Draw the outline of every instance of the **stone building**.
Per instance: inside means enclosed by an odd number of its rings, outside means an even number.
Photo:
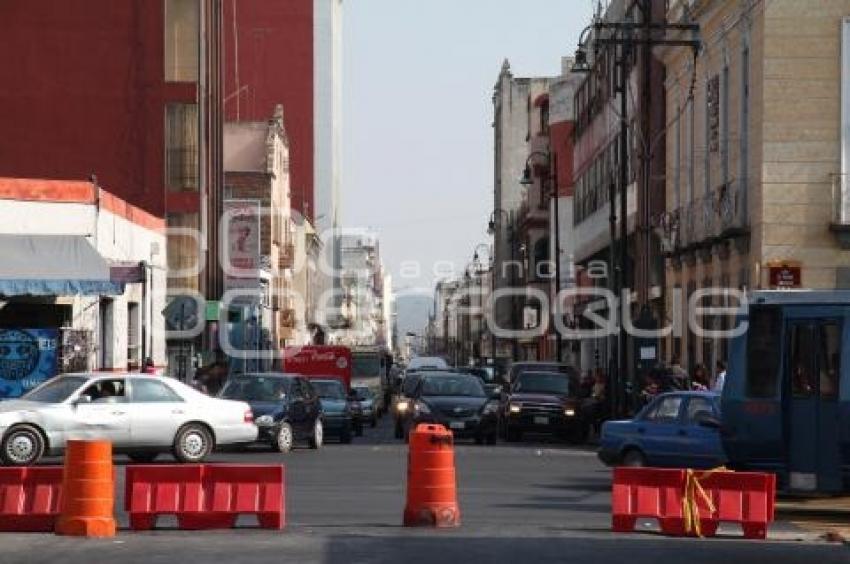
[[[850,286],[850,254],[842,245],[850,228],[848,177],[850,121],[850,68],[847,57],[850,52],[850,0],[817,2],[792,0],[758,1],[682,0],[670,3],[668,20],[699,22],[703,47],[695,59],[687,47],[659,50],[667,67],[666,94],[668,117],[666,179],[667,210],[658,221],[666,249],[666,299],[671,313],[674,294],[681,291],[683,304],[678,321],[683,329],[667,338],[667,358],[677,354],[691,368],[697,363],[710,365],[727,355],[727,340],[699,338],[687,329],[687,299],[699,288],[715,286],[745,289],[790,288],[845,288]],[[719,318],[709,322],[718,329],[729,320]],[[717,297],[715,303],[731,300]]]

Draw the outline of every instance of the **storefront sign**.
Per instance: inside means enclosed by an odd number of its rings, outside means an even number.
[[[0,398],[11,398],[18,397],[57,374],[57,343],[58,331],[54,329],[0,329]]]
[[[769,279],[770,287],[776,289],[789,289],[801,287],[801,266],[780,265],[778,266],[769,266]]]
[[[225,275],[225,290],[242,289],[260,289],[260,248],[261,244],[260,233],[260,202],[256,200],[229,200],[224,202],[225,218],[227,225],[227,240],[223,242],[225,253],[223,264]]]

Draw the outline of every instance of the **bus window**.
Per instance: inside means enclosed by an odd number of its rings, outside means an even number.
[[[810,341],[810,326],[801,324],[791,326],[789,337],[789,366],[791,370],[791,377],[792,395],[796,398],[805,398],[814,394],[814,381],[812,371],[812,356],[813,352]]]
[[[781,350],[781,338],[782,316],[780,309],[775,306],[752,307],[749,317],[749,322],[747,336],[747,367],[746,382],[747,396],[751,398],[775,398],[777,393],[780,356],[777,351]]]
[[[840,361],[840,337],[841,333],[840,326],[836,323],[826,323],[819,326],[818,350],[819,358],[819,388],[820,396],[827,399],[834,399],[838,397]]]

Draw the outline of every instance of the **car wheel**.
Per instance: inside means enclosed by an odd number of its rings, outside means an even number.
[[[364,428],[362,422],[359,422],[355,427],[355,436],[360,437],[362,437],[364,432]]]
[[[154,462],[157,457],[159,453],[145,452],[138,452],[134,453],[129,453],[128,456],[133,463],[144,464],[150,463]]]
[[[396,439],[401,439],[405,438],[405,435],[403,427],[398,423],[397,424],[396,422],[394,435]]]
[[[643,453],[637,449],[629,449],[623,454],[621,464],[622,466],[631,467],[642,467],[646,466],[646,459]]]
[[[476,445],[483,445],[484,443],[484,437],[480,435],[476,435],[474,438],[474,441]]]
[[[26,466],[34,464],[44,455],[45,445],[43,438],[39,431],[35,428],[29,425],[19,425],[8,431],[2,441],[2,460],[5,465],[12,466]]]
[[[589,435],[589,429],[587,425],[580,425],[568,431],[566,439],[570,443],[576,445],[584,444],[587,440]]]
[[[209,431],[203,425],[193,423],[186,425],[179,430],[175,438],[173,448],[174,457],[180,462],[187,463],[200,463],[213,451],[213,440]]]
[[[272,447],[278,452],[283,453],[287,453],[292,450],[294,442],[294,435],[293,430],[290,424],[286,422],[282,422],[280,428],[276,434]]]
[[[352,441],[352,429],[351,425],[346,425],[340,432],[340,443],[345,444],[350,444]]]
[[[517,442],[521,441],[522,437],[522,433],[517,429],[513,429],[509,426],[506,426],[505,433],[505,437],[507,442]]]
[[[313,432],[308,442],[310,449],[319,449],[323,444],[323,426],[320,418],[315,421]]]
[[[370,426],[374,429],[377,425],[377,417],[373,416],[370,422]]]
[[[494,431],[487,436],[486,440],[486,444],[489,445],[495,445],[497,442],[497,433],[498,432]]]

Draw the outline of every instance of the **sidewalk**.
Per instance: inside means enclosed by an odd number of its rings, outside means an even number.
[[[829,541],[850,543],[850,497],[831,497],[829,498],[805,499],[786,498],[778,500],[776,509],[778,517],[791,522],[802,529],[817,534],[823,539]]]

